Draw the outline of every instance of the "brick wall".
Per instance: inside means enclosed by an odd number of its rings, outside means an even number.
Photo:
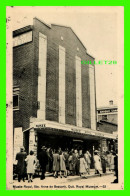
[[[32,82],[33,76],[32,78],[33,72],[33,42],[30,42],[13,48],[13,78],[14,86],[19,86],[20,91],[19,94],[19,109],[18,111],[14,111],[13,116],[14,123],[14,127],[19,127],[19,126],[23,127],[23,130],[28,128],[29,126],[29,117],[32,116],[32,90],[33,90],[32,86]]]
[[[59,114],[59,76],[59,45],[63,46],[66,50],[65,63],[66,68],[65,73],[66,85],[65,89],[66,103],[65,119],[67,124],[76,125],[76,89],[75,82],[76,84],[75,65],[75,56],[81,57],[81,60],[89,60],[93,61],[94,59],[86,54],[86,50],[79,40],[70,28],[63,27],[54,25],[50,28],[38,20],[34,18],[33,35],[33,42],[29,43],[13,48],[14,54],[13,61],[14,67],[14,71],[13,75],[14,79],[14,85],[18,85],[20,88],[20,111],[14,111],[14,127],[23,126],[23,129],[27,129],[29,126],[29,118],[32,116],[37,118],[37,112],[38,78],[38,65],[39,43],[39,32],[40,32],[47,36],[47,59],[46,82],[47,86],[46,93],[46,119],[58,122]],[[90,97],[89,76],[89,72],[88,65],[81,65],[82,83],[82,121],[83,127],[91,128],[90,117]],[[61,41],[61,35],[64,38]],[[77,47],[79,49],[77,52]]]

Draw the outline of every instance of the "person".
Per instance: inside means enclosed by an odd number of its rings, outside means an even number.
[[[28,182],[33,182],[32,178],[33,180],[33,175],[35,171],[36,157],[34,156],[34,152],[32,151],[30,151],[30,156],[29,154],[25,160],[27,164],[27,170],[28,178]]]
[[[48,163],[46,167],[46,171],[48,172],[52,172],[52,151],[50,147],[49,147],[46,152],[47,152],[48,159]]]
[[[106,169],[107,159],[105,153],[106,152],[102,152],[101,158],[101,162],[102,168],[103,173],[106,173]]]
[[[91,158],[91,153],[90,155],[89,151],[86,151],[84,155],[84,157],[88,167],[87,172],[88,170],[88,174],[90,174],[90,170]]]
[[[48,163],[48,157],[46,151],[46,147],[44,146],[43,145],[41,149],[42,151],[38,154],[38,158],[41,168],[42,171],[41,180],[44,180],[45,178],[46,166]]]
[[[88,167],[86,162],[84,158],[84,156],[85,155],[81,154],[79,159],[80,163],[79,171],[80,175],[80,176],[87,173],[87,171]]]
[[[114,158],[114,167],[115,165],[114,169],[116,178],[113,182],[114,183],[118,183],[118,151],[116,151]]]
[[[111,154],[108,150],[106,153],[107,153],[107,165],[109,169],[110,172],[110,166],[111,158]]]
[[[24,147],[21,147],[20,150],[20,152],[16,154],[17,166],[18,180],[19,183],[21,180],[22,178],[24,182],[24,178],[26,173],[26,164],[25,160],[27,156],[27,152],[26,154]]]
[[[53,167],[54,177],[57,178],[58,178],[58,173],[60,170],[60,157],[58,151],[59,150],[54,150],[53,157]]]
[[[98,152],[96,149],[94,152],[94,160],[95,170],[95,174],[98,174],[96,173],[100,174],[101,177],[101,170],[102,172],[101,164],[101,160],[99,154],[98,156]]]
[[[65,178],[66,177],[67,177],[66,169],[65,162],[65,158],[62,151],[60,153],[60,175],[61,179],[63,175],[62,174],[63,172]]]
[[[73,171],[74,167],[73,169],[72,157],[72,153],[73,155],[72,151],[70,151],[68,160],[69,164],[69,173],[70,171],[69,175],[73,175]]]
[[[79,175],[79,157],[77,149],[75,149],[73,154],[72,157],[73,171],[74,172],[73,175],[76,175],[74,174]]]
[[[65,158],[65,162],[66,172],[66,176],[68,176],[69,172],[69,160],[68,162],[69,156],[68,149],[65,149],[64,153],[63,154]]]
[[[110,171],[114,171],[114,158],[115,154],[112,150],[111,152],[111,156],[110,165]]]

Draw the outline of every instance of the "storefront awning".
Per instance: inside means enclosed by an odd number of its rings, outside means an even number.
[[[119,137],[116,135],[107,133],[94,130],[87,128],[83,128],[67,124],[63,124],[51,121],[46,121],[48,120],[42,121],[35,120],[35,121],[30,123],[30,127],[34,128],[35,129],[40,129],[42,131],[43,129],[43,132],[46,128],[53,129],[62,130],[71,134],[76,133],[79,135],[89,136],[91,138],[100,138],[113,139],[115,140]]]

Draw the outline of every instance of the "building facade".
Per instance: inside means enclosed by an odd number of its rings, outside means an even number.
[[[112,140],[117,138],[111,134],[105,133],[97,131],[97,121],[96,108],[95,77],[94,58],[88,54],[86,48],[71,28],[69,27],[53,24],[49,25],[34,17],[33,24],[14,31],[13,34],[13,114],[14,136],[14,156],[20,145],[24,145],[27,152],[33,150],[37,154],[41,148],[42,145],[50,146],[54,148],[60,147],[64,149],[69,148],[82,147],[90,150],[91,152],[101,146],[101,141],[107,138]],[[82,65],[80,61],[86,59],[92,64],[88,65]]]

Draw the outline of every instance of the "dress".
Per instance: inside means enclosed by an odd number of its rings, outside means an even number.
[[[65,160],[65,158],[63,154],[61,154],[60,157],[60,171],[66,171]]]
[[[81,159],[80,157],[80,163],[79,172],[82,173],[86,173],[88,167],[86,162],[83,156]]]
[[[27,173],[30,174],[34,174],[35,170],[36,157],[33,155],[28,155],[26,160],[27,164]]]
[[[95,170],[101,171],[102,170],[101,165],[101,160],[99,156],[98,155],[94,155],[94,160],[95,166]]]
[[[56,154],[53,154],[53,171],[60,171],[60,157],[58,153],[54,153]]]

